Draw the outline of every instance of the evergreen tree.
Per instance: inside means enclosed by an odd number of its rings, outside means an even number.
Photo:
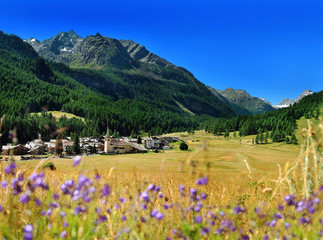
[[[63,150],[62,134],[61,133],[57,135],[56,139],[55,150],[57,155],[58,155],[62,154]]]
[[[297,145],[298,143],[298,141],[294,133],[293,133],[291,137],[291,141],[289,141],[293,144]]]
[[[180,145],[180,149],[183,150],[188,150],[188,145],[184,142],[183,141]]]
[[[285,139],[286,144],[290,144],[291,143],[289,137],[287,135]]]
[[[76,134],[74,139],[73,146],[73,152],[77,153],[75,154],[79,154],[81,153],[80,144],[79,138],[78,134]]]
[[[138,136],[138,144],[142,144],[142,140],[141,136]]]
[[[268,129],[265,133],[265,135],[264,139],[266,144],[268,143],[269,133]]]

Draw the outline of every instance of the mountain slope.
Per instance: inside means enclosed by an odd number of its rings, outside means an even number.
[[[228,88],[223,91],[214,89],[213,90],[210,86],[209,89],[212,89],[213,94],[217,95],[217,96],[221,95],[224,99],[226,99],[229,104],[235,109],[237,114],[241,115],[250,113],[253,114],[257,114],[275,110],[275,108],[271,106],[272,105],[265,102],[265,101],[259,98],[253,97],[245,91],[244,90]]]
[[[297,98],[296,100],[286,98],[281,101],[277,106],[274,107],[278,108],[283,108],[288,107],[293,104],[298,102],[305,97],[314,93],[310,90],[306,90],[300,94]]]
[[[104,94],[108,94],[115,99],[125,98],[152,104],[162,109],[182,113],[190,112],[197,115],[205,114],[217,117],[231,117],[235,115],[234,111],[225,103],[210,92],[204,84],[200,82],[188,71],[180,67],[174,65],[156,55],[149,52],[142,46],[132,41],[118,40],[106,37],[98,34],[89,36],[77,43],[68,56],[60,54],[59,57],[51,58],[49,54],[43,54],[44,52],[51,51],[53,55],[58,53],[57,49],[48,48],[42,43],[50,41],[46,40],[36,46],[31,43],[39,54],[45,58],[59,62],[66,63],[70,66],[77,69],[77,80],[89,87]],[[72,33],[61,33],[51,39],[60,39],[62,35]],[[75,74],[75,71],[67,70],[66,74]],[[83,68],[91,69],[86,72],[82,71]],[[57,44],[61,47],[65,46]],[[94,69],[98,71],[90,71]]]

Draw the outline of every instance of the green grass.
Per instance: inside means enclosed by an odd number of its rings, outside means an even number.
[[[61,117],[65,115],[67,119],[68,118],[69,119],[73,118],[82,119],[80,120],[84,121],[84,118],[77,116],[71,113],[67,113],[60,111],[49,111],[46,113],[50,114],[49,113],[53,115],[57,120]],[[40,113],[35,113],[39,115],[42,113],[38,112]],[[35,114],[34,112],[33,114]]]

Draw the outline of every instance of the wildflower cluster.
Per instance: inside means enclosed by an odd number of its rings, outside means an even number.
[[[0,234],[3,239],[23,239],[27,240],[47,238],[68,239],[132,239],[140,237],[150,239],[158,235],[157,239],[282,239],[322,238],[323,232],[322,201],[323,187],[306,199],[301,199],[293,195],[287,195],[275,209],[267,208],[266,203],[262,203],[257,206],[249,207],[238,204],[229,204],[224,207],[220,207],[209,199],[210,190],[208,177],[202,177],[196,180],[192,186],[179,185],[177,193],[164,192],[160,186],[153,184],[145,184],[136,190],[121,194],[102,177],[98,174],[92,179],[82,172],[75,179],[71,178],[64,181],[55,188],[54,184],[49,185],[44,172],[34,172],[25,177],[26,174],[18,169],[15,163],[11,163],[4,168],[4,172],[1,176],[1,191],[9,197],[1,198],[0,207]],[[81,158],[75,157],[73,166],[77,167],[81,163]],[[180,221],[172,222],[175,215],[179,217]],[[16,224],[13,228],[7,227]]]

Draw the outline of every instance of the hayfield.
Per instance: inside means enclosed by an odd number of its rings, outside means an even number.
[[[278,239],[285,237],[289,239],[317,239],[322,234],[323,192],[314,192],[308,191],[309,195],[304,199],[304,189],[293,196],[286,183],[291,178],[284,173],[292,174],[288,170],[295,166],[297,188],[303,185],[302,175],[306,181],[306,187],[312,188],[310,180],[314,182],[316,173],[311,163],[307,170],[312,176],[303,174],[303,170],[298,172],[295,163],[303,147],[299,145],[287,145],[283,143],[274,143],[255,145],[251,144],[253,136],[234,138],[232,132],[229,139],[214,136],[198,130],[195,134],[178,133],[174,134],[188,142],[190,152],[178,150],[179,143],[173,143],[174,149],[158,153],[98,156],[84,156],[80,159],[47,159],[56,165],[57,171],[41,170],[41,166],[46,162],[33,161],[17,162],[18,167],[13,164],[0,163],[2,193],[0,197],[0,235],[8,239],[151,239]],[[303,157],[299,158],[300,166],[304,170],[304,156],[309,156],[310,162],[311,146],[316,144],[315,140],[302,152]],[[321,164],[323,159],[319,158],[317,163]],[[306,140],[314,138],[309,134]],[[301,136],[298,141],[303,141]]]

